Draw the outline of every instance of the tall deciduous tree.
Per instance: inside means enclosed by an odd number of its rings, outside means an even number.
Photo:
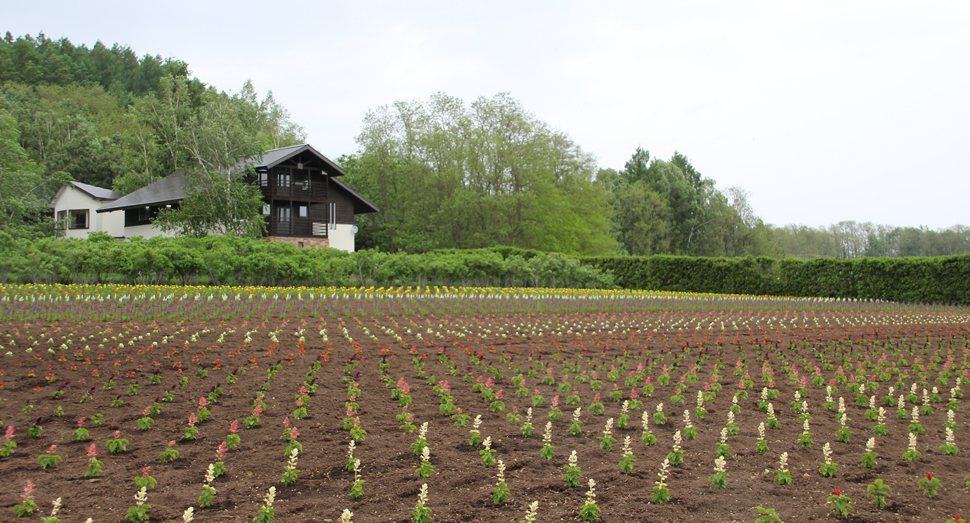
[[[257,237],[265,231],[265,221],[259,212],[263,204],[259,188],[243,179],[251,172],[251,165],[259,160],[265,151],[259,143],[255,129],[247,125],[246,113],[252,108],[248,102],[238,95],[232,96],[209,89],[202,94],[202,107],[180,128],[175,147],[186,156],[182,169],[186,182],[186,196],[179,209],[165,209],[156,220],[163,230],[172,230],[181,235],[200,236],[229,233],[246,237]]]
[[[44,176],[42,171],[28,156],[26,152],[19,144],[19,135],[14,118],[6,110],[0,109],[0,229],[16,238],[33,238],[53,235],[54,231],[53,219],[43,217],[55,189],[70,179],[66,173],[58,172],[51,176]]]
[[[419,252],[437,248],[472,248],[505,245],[571,253],[602,254],[613,250],[607,217],[608,202],[601,184],[594,184],[595,162],[564,133],[553,131],[506,93],[465,104],[462,100],[438,93],[426,101],[399,101],[369,112],[358,140],[361,150],[354,156],[341,159],[351,185],[381,208],[381,212],[364,217],[358,244],[395,251]]]

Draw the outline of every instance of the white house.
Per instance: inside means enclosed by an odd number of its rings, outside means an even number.
[[[99,214],[95,212],[106,204],[123,197],[122,193],[78,182],[71,182],[59,190],[54,198],[52,206],[57,220],[63,224],[64,235],[69,238],[87,238],[90,232],[98,231],[106,233],[119,238],[125,235],[123,216],[116,214]]]
[[[261,188],[265,204],[263,214],[267,222],[267,240],[284,241],[299,247],[329,247],[351,252],[355,250],[354,214],[378,212],[378,208],[337,178],[347,174],[337,165],[307,144],[303,144],[267,151],[254,167],[256,175],[245,178]],[[111,217],[106,223],[120,224],[120,234],[111,235],[129,238],[137,235],[145,238],[174,235],[155,226],[152,221],[162,208],[177,208],[186,195],[184,174],[178,172],[124,196],[116,194],[112,201],[95,206],[97,216]]]

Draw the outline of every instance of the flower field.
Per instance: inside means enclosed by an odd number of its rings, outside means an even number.
[[[814,299],[558,289],[438,288],[278,288],[0,285],[0,476],[0,521],[27,521],[52,516],[62,522],[217,521],[395,521],[779,521],[833,520],[945,522],[970,513],[970,404],[970,307]]]

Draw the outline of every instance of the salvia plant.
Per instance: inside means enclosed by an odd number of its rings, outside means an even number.
[[[13,510],[17,517],[25,517],[33,515],[34,510],[38,510],[38,506],[34,500],[34,491],[36,486],[28,479],[22,488],[21,499],[22,503],[13,507]]]
[[[578,458],[575,450],[572,450],[568,459],[568,463],[563,467],[566,472],[562,476],[566,488],[578,486],[581,475],[581,469],[578,465]]]
[[[595,479],[589,478],[588,485],[587,497],[580,509],[580,516],[582,520],[587,522],[594,521],[600,517],[600,510],[595,501]]]
[[[538,505],[538,501],[533,501],[529,506],[525,515],[524,519],[519,521],[519,523],[535,523],[537,517]]]
[[[665,458],[658,474],[659,478],[651,489],[653,495],[652,500],[654,503],[661,504],[669,500],[670,496],[668,486],[665,482],[669,474],[670,463],[668,458]]]
[[[129,520],[130,523],[144,523],[149,520],[148,511],[151,507],[151,505],[147,504],[147,488],[143,486],[138,491],[135,496],[135,505],[129,507],[125,517]]]
[[[788,456],[788,452],[784,452],[780,455],[778,468],[776,471],[774,481],[780,485],[792,484],[792,477],[787,465]]]
[[[813,442],[812,438],[812,434],[810,431],[809,420],[805,419],[803,422],[803,432],[799,436],[798,440],[798,444],[804,447],[808,448],[812,446]]]
[[[827,504],[829,504],[834,514],[838,518],[843,519],[847,518],[852,508],[852,501],[850,497],[844,494],[837,488],[827,499]]]
[[[927,498],[931,498],[935,497],[939,489],[942,485],[939,479],[934,477],[931,473],[927,473],[926,476],[918,481],[918,486],[922,489]]]
[[[350,495],[352,499],[357,500],[361,498],[364,494],[362,486],[365,480],[360,479],[360,459],[354,459],[353,463],[354,481],[351,487]]]
[[[663,403],[659,403],[656,408],[655,412],[653,416],[654,423],[659,426],[663,425],[667,422],[667,418],[663,411]]]
[[[198,497],[197,501],[199,504],[200,508],[207,508],[215,501],[216,489],[211,485],[215,478],[214,469],[214,465],[210,463],[207,469],[203,486],[203,493]]]
[[[909,436],[909,441],[907,449],[902,456],[904,460],[910,461],[914,461],[918,460],[922,457],[922,453],[917,450],[917,435],[911,432],[908,436]]]
[[[874,451],[875,439],[874,437],[870,437],[866,444],[865,450],[862,456],[862,464],[864,468],[871,469],[875,467],[877,457],[877,453]]]
[[[421,462],[416,471],[417,475],[422,478],[428,478],[434,470],[434,468],[430,461],[430,446],[425,445],[422,450]]]
[[[576,436],[580,435],[582,432],[582,422],[580,418],[582,408],[578,407],[574,412],[572,417],[571,424],[568,431],[571,435]]]
[[[144,467],[142,470],[142,475],[134,478],[135,483],[137,488],[155,488],[157,485],[157,481],[151,475],[151,467]]]
[[[765,438],[765,423],[761,422],[758,427],[759,437],[756,443],[756,449],[758,452],[763,454],[769,452],[769,447],[767,442]]]
[[[888,486],[884,484],[882,479],[876,479],[873,483],[867,486],[867,496],[878,509],[884,508],[888,503],[891,494]]]
[[[276,490],[275,486],[271,486],[268,491],[263,504],[258,510],[256,515],[253,521],[256,523],[272,523],[275,518],[275,509],[273,505],[275,501]]]
[[[940,450],[944,455],[955,456],[958,454],[959,450],[955,443],[953,428],[947,427],[945,429],[945,440],[944,444],[939,447]]]
[[[89,458],[88,468],[85,473],[85,477],[92,478],[99,477],[101,473],[103,465],[103,462],[97,459],[98,451],[95,443],[91,443],[86,449],[86,453]]]
[[[671,452],[667,456],[667,460],[669,460],[669,464],[673,466],[679,466],[683,461],[683,451],[681,447],[681,433],[678,429],[673,436],[673,444]]]
[[[430,509],[427,505],[428,499],[428,490],[427,483],[423,483],[421,487],[418,496],[418,500],[412,512],[412,523],[426,523],[432,520],[432,514]]]
[[[53,469],[59,462],[64,461],[62,457],[56,454],[57,445],[51,445],[45,454],[40,455],[37,460],[44,470]]]
[[[482,460],[483,466],[488,467],[495,463],[495,458],[494,456],[496,452],[494,449],[491,449],[491,437],[488,435],[482,443],[482,448],[479,452]]]
[[[481,415],[477,415],[474,419],[472,423],[472,427],[469,431],[470,437],[469,441],[469,445],[475,447],[482,443],[481,434],[479,428],[481,424]]]
[[[504,462],[499,458],[497,467],[498,469],[496,486],[493,489],[493,504],[502,504],[509,500],[510,492],[506,483],[504,474],[505,468]]]
[[[179,458],[180,453],[175,447],[176,442],[173,440],[168,443],[167,447],[160,452],[159,457],[160,461],[169,462]]]
[[[657,440],[656,436],[651,431],[648,423],[649,417],[649,412],[643,410],[641,422],[642,426],[642,433],[641,440],[643,444],[648,446],[656,444]]]
[[[823,477],[835,477],[838,464],[831,460],[832,453],[830,445],[827,441],[823,446],[822,450],[823,454],[823,462],[819,469]]]
[[[601,437],[599,438],[600,444],[601,449],[609,452],[613,450],[612,449],[613,444],[616,440],[612,433],[612,428],[614,420],[613,418],[609,418],[606,423],[604,430]]]
[[[542,440],[543,442],[543,446],[540,450],[540,456],[548,460],[552,459],[555,455],[555,446],[552,445],[552,422],[547,422],[545,428]]]
[[[636,460],[631,448],[631,438],[629,435],[624,438],[622,459],[619,464],[622,473],[628,474],[633,470],[633,465]]]
[[[297,480],[299,471],[296,467],[300,450],[297,448],[293,448],[290,452],[288,460],[281,478],[282,483],[287,486],[294,484]]]

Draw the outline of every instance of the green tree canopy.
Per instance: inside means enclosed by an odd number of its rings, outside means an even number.
[[[561,252],[598,254],[611,251],[614,243],[609,233],[606,195],[601,186],[593,183],[596,162],[565,134],[554,130],[526,110],[506,92],[466,104],[462,100],[439,93],[424,101],[402,101],[370,111],[365,117],[363,130],[358,137],[359,153],[340,160],[348,174],[347,182],[379,207],[382,212],[364,216],[357,244],[392,251],[421,252],[438,248],[475,248],[502,245]]]

